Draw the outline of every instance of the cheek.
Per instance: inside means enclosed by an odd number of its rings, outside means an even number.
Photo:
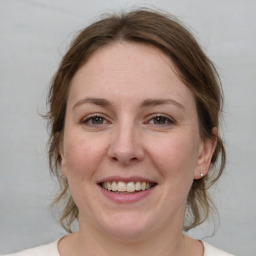
[[[181,177],[179,178],[183,179],[189,176],[190,180],[193,176],[197,160],[197,156],[198,146],[196,142],[192,136],[187,136],[181,133],[180,136],[171,136],[163,138],[152,143],[151,150],[151,155],[154,162],[163,176],[168,177],[176,178]]]
[[[171,137],[158,141],[160,143],[155,143],[156,146],[150,148],[154,148],[154,152],[151,151],[151,159],[153,159],[155,167],[156,167],[162,178],[161,183],[163,190],[160,202],[162,203],[163,207],[165,207],[168,218],[172,215],[175,209],[179,208],[183,211],[186,203],[187,197],[193,181],[195,168],[197,161],[197,143],[191,137],[183,136]]]
[[[93,175],[97,167],[100,163],[105,153],[105,149],[103,143],[100,143],[96,140],[84,137],[78,136],[71,136],[71,140],[66,141],[65,149],[66,147],[65,156],[65,161],[67,172],[69,176],[76,176],[83,179],[89,176]]]

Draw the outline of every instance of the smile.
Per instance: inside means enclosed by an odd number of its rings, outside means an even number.
[[[105,189],[109,191],[110,191],[121,194],[134,193],[147,190],[151,188],[157,184],[144,181],[139,181],[135,182],[131,181],[126,183],[127,182],[119,181],[107,181],[109,182],[104,182],[100,183],[100,186]]]

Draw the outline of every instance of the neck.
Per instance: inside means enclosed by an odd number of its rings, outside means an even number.
[[[115,256],[119,255],[126,256],[140,255],[141,256],[151,255],[172,256],[186,256],[187,247],[187,237],[182,233],[183,221],[178,226],[176,221],[172,228],[170,226],[141,235],[132,237],[119,237],[104,233],[96,228],[91,226],[90,223],[80,223],[80,230],[76,234],[74,239],[73,256],[88,255]]]
[[[178,241],[169,240],[169,243],[163,244],[163,241],[156,241],[156,239],[152,240],[132,242],[128,241],[112,240],[114,239],[107,240],[105,239],[103,240],[98,237],[95,240],[94,237],[86,236],[85,241],[79,232],[74,242],[75,247],[73,251],[72,256],[78,256],[83,255],[90,256],[95,255],[110,256],[119,256],[120,254],[123,256],[131,256],[135,255],[146,256],[150,255],[173,256],[186,256],[186,238],[183,234]]]

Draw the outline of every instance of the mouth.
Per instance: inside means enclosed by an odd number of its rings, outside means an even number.
[[[106,182],[102,182],[98,184],[104,189],[111,192],[118,194],[134,194],[151,189],[152,188],[158,184],[150,182],[144,181],[138,181],[134,182],[134,181],[125,182],[121,181],[108,181]]]

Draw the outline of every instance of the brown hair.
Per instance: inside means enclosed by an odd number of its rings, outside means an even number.
[[[49,142],[49,160],[51,172],[58,178],[61,190],[59,195],[55,199],[54,203],[64,202],[60,220],[61,225],[71,233],[70,227],[74,220],[78,218],[78,209],[73,200],[69,192],[67,180],[61,174],[59,166],[60,162],[59,145],[63,133],[67,100],[70,84],[74,75],[93,53],[102,47],[119,40],[136,42],[154,46],[162,51],[171,58],[177,69],[179,77],[190,89],[195,97],[200,126],[201,139],[213,138],[212,127],[219,127],[219,119],[222,103],[222,94],[220,81],[214,65],[203,52],[194,38],[182,24],[175,18],[169,15],[144,9],[140,9],[125,14],[108,16],[96,22],[82,30],[74,40],[65,56],[64,56],[56,73],[53,78],[48,97],[48,101],[50,108],[47,116],[51,130]],[[187,230],[200,224],[206,220],[210,212],[212,202],[207,191],[210,186],[215,183],[222,173],[225,163],[225,150],[221,139],[218,135],[217,140],[217,146],[211,161],[211,168],[206,176],[198,180],[194,180],[187,199],[187,210],[186,215],[188,218],[184,229]],[[215,167],[217,162],[219,162],[219,166]]]

